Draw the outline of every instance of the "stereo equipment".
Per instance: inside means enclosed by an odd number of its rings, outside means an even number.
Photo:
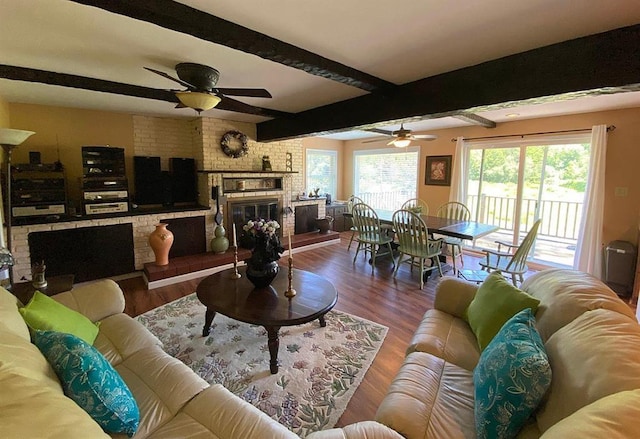
[[[125,169],[124,148],[105,146],[82,146],[83,177],[115,176],[125,176]]]
[[[128,212],[128,202],[124,201],[122,202],[114,202],[92,203],[88,203],[84,205],[85,209],[85,213],[88,215],[101,214]]]
[[[124,191],[113,190],[115,191],[95,191],[83,192],[83,199],[91,201],[108,200],[113,200],[128,199],[128,193],[126,190]]]
[[[65,215],[65,204],[53,204],[51,205],[44,205],[22,206],[12,207],[12,213],[14,217],[46,216],[51,215]]]
[[[64,215],[66,210],[66,190],[64,173],[61,169],[56,171],[55,165],[18,164],[11,176],[12,182],[11,190],[12,204],[11,214],[16,217],[23,217],[49,215]]]
[[[30,151],[29,154],[29,163],[33,165],[37,165],[41,164],[41,153],[36,151]]]

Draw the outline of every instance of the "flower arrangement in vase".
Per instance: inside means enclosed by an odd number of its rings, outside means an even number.
[[[252,253],[250,258],[246,260],[247,268],[246,274],[248,279],[258,288],[265,287],[269,285],[277,275],[279,270],[278,261],[284,251],[283,247],[280,243],[277,231],[280,227],[277,221],[273,220],[260,219],[250,220],[243,227],[244,243],[251,242],[251,247]]]

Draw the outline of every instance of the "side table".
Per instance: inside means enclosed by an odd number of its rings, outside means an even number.
[[[36,290],[48,296],[51,296],[63,292],[71,290],[73,286],[74,278],[73,274],[66,275],[52,276],[46,279],[47,281],[47,286],[43,288],[34,288],[31,281],[25,282],[14,283],[11,288],[11,293],[15,295],[23,304],[27,304]]]
[[[458,270],[457,276],[462,279],[479,284],[483,282],[488,277],[489,273],[483,270],[476,270],[465,269],[461,270]]]

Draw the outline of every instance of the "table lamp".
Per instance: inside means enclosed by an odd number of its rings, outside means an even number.
[[[6,177],[6,189],[4,201],[5,205],[5,223],[7,232],[7,249],[12,262],[9,266],[9,278],[11,285],[13,282],[13,257],[11,256],[12,248],[12,237],[11,230],[12,208],[11,183],[11,159],[13,149],[24,142],[27,138],[36,133],[32,131],[19,130],[4,128],[0,128],[0,145],[4,149],[7,166]]]

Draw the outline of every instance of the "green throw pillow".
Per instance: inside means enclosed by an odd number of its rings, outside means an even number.
[[[550,386],[552,377],[552,372],[544,346],[535,326],[535,319],[530,309],[525,309],[507,321],[481,355],[477,366],[474,370],[474,412],[478,439],[502,438],[507,439],[514,438],[532,415]]]
[[[98,326],[92,322],[85,316],[65,306],[53,299],[38,291],[37,290],[27,305],[19,309],[23,318],[29,327],[34,330],[45,330],[61,332],[73,334],[92,345],[98,333]]]
[[[130,390],[124,381],[118,373],[98,350],[72,334],[50,331],[41,331],[35,330],[33,338],[35,344],[47,359],[60,379],[65,394],[78,404],[84,410],[108,433],[125,433],[130,437],[134,435],[139,425],[140,419],[139,407]]]
[[[481,350],[485,349],[507,320],[524,309],[529,308],[535,313],[540,301],[517,288],[503,277],[499,271],[491,273],[478,289],[474,298],[465,312],[465,317],[476,337]]]

